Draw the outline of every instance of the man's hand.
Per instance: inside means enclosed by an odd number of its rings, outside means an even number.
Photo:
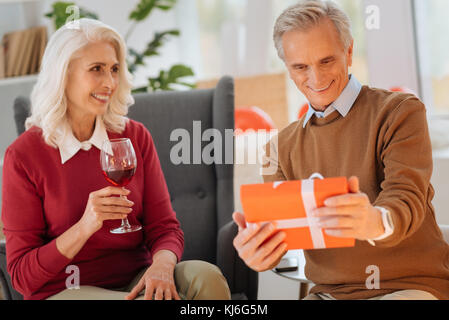
[[[325,207],[320,208],[313,210],[313,215],[319,218],[318,227],[324,229],[325,233],[331,236],[346,238],[354,238],[360,240],[374,239],[384,234],[385,230],[382,221],[381,211],[372,206],[367,195],[360,192],[359,185],[359,181],[357,177],[351,177],[349,180],[349,194],[328,198],[325,202]]]
[[[234,245],[241,259],[252,269],[258,272],[269,270],[275,267],[280,261],[287,251],[286,250],[287,244],[282,242],[286,236],[285,232],[276,231],[276,227],[272,223],[261,225],[257,224],[247,228],[243,214],[234,211],[233,219],[239,227],[239,231],[233,242]]]

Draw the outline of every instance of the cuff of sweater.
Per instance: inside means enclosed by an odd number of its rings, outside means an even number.
[[[48,277],[53,277],[58,274],[69,264],[71,260],[64,256],[60,253],[56,246],[56,238],[49,243],[43,246],[38,249],[37,258],[38,264],[40,268],[42,273]]]
[[[394,225],[392,221],[391,214],[391,212],[387,209],[383,207],[379,206],[375,206],[375,208],[379,210],[381,213],[382,217],[382,221],[385,232],[380,236],[374,239],[368,239],[367,241],[370,245],[375,246],[376,246],[375,242],[373,241],[379,241],[384,240],[388,238],[393,234],[394,230]]]
[[[157,243],[150,248],[151,255],[154,256],[155,253],[161,250],[168,250],[172,252],[176,255],[178,264],[181,260],[183,251],[182,247],[181,249],[178,243],[171,241],[163,241],[159,243]]]

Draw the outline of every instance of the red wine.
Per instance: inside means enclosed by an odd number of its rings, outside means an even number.
[[[128,167],[130,168],[125,168],[121,170],[102,171],[108,181],[113,184],[113,185],[122,187],[123,186],[127,185],[131,180],[137,168],[133,167]]]

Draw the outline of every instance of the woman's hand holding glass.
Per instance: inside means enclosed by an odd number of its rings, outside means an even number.
[[[80,221],[81,228],[86,234],[91,235],[100,229],[101,229],[105,220],[117,220],[126,218],[132,211],[132,207],[134,203],[125,197],[131,192],[126,189],[118,187],[109,186],[94,192],[90,193],[87,205],[84,213]]]

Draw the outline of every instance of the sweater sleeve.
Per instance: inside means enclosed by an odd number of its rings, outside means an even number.
[[[180,228],[180,224],[172,207],[170,197],[165,179],[154,142],[148,130],[142,125],[143,134],[142,135],[142,145],[141,143],[144,171],[144,190],[143,211],[144,209],[143,221],[146,244],[152,255],[161,249],[169,250],[176,254],[179,263],[182,257],[184,246],[184,234]]]
[[[9,147],[5,154],[3,170],[2,193],[2,218],[6,240],[7,264],[7,270],[11,277],[13,287],[25,296],[30,296],[63,270],[69,264],[70,260],[62,255],[56,247],[56,239],[46,241],[46,224],[42,200],[29,173],[22,164],[20,155]]]
[[[428,211],[428,201],[430,182],[433,166],[431,144],[428,129],[425,106],[416,98],[408,98],[398,105],[386,122],[382,137],[383,147],[380,155],[384,168],[384,179],[381,184],[381,191],[373,206],[380,206],[390,211],[394,227],[394,233],[387,238],[376,242],[376,246],[383,247],[392,247],[414,234],[420,227]]]

